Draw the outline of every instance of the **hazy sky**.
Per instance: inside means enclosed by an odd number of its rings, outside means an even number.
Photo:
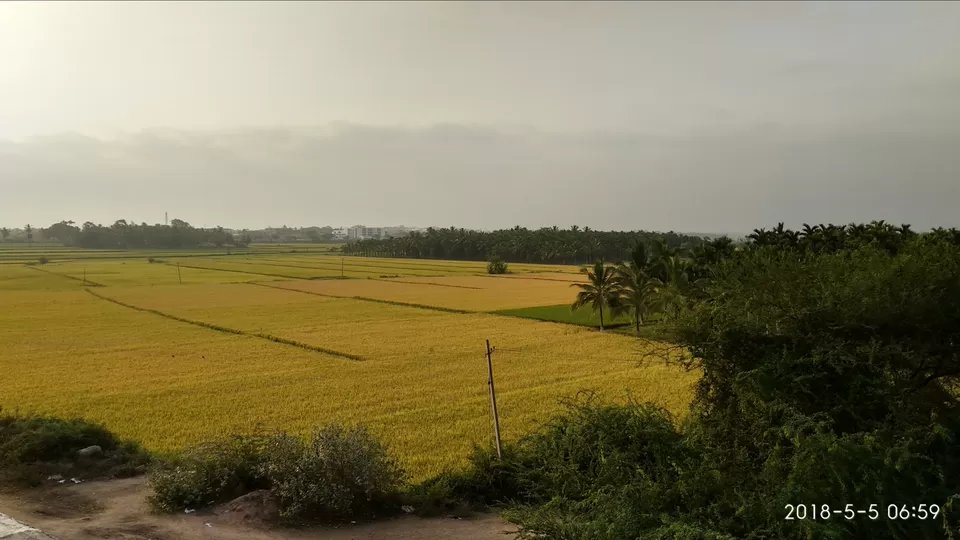
[[[448,225],[483,228],[581,224],[597,228],[740,232],[770,224],[885,219],[920,227],[960,224],[960,3],[654,3],[174,2],[0,3],[0,226],[45,225],[60,219],[162,221],[164,211],[198,225],[238,227],[369,224]]]

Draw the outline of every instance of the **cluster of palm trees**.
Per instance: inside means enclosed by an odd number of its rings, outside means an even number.
[[[703,238],[671,232],[663,233],[643,231],[597,231],[590,228],[575,226],[565,229],[553,226],[533,230],[519,227],[492,231],[479,231],[460,228],[429,228],[424,232],[417,231],[403,237],[383,239],[367,239],[345,245],[344,252],[352,255],[386,257],[427,258],[483,261],[495,256],[509,262],[524,263],[587,264],[597,259],[618,260],[626,258],[632,246],[639,242],[650,243],[660,239],[673,249],[693,248],[703,242]]]
[[[570,309],[575,310],[588,306],[599,313],[600,330],[604,330],[604,310],[612,317],[628,313],[639,336],[645,318],[654,313],[660,313],[664,319],[675,317],[685,304],[697,282],[691,278],[692,263],[679,255],[677,251],[662,241],[654,241],[648,253],[647,244],[639,243],[631,250],[629,261],[608,265],[598,258],[592,267],[586,267],[581,270],[588,277],[588,283],[572,285],[580,289]]]
[[[876,245],[892,253],[896,253],[898,249],[908,241],[917,237],[918,233],[912,230],[909,224],[895,226],[882,220],[863,224],[852,223],[848,225],[821,224],[815,225],[804,224],[802,230],[796,231],[784,228],[784,224],[780,223],[769,231],[763,228],[756,229],[748,237],[754,247],[772,246],[780,248],[818,253],[823,252],[835,252],[870,245]],[[950,234],[944,229],[934,229],[935,234],[938,230],[943,234]]]
[[[763,249],[796,253],[832,253],[872,246],[895,254],[912,241],[946,241],[960,246],[960,230],[937,228],[921,233],[913,231],[908,223],[896,227],[881,220],[866,224],[832,225],[807,225],[797,231],[786,229],[782,223],[771,229],[757,229],[739,246],[726,236],[690,245],[672,245],[662,240],[649,241],[649,257],[644,243],[636,244],[629,261],[606,266],[599,258],[593,266],[582,270],[588,277],[588,283],[574,285],[581,288],[571,308],[576,309],[587,306],[600,313],[600,327],[604,327],[604,312],[614,317],[626,313],[630,314],[638,333],[645,317],[658,312],[666,319],[674,318],[688,302],[699,297],[704,285],[722,261],[736,257],[737,253]]]

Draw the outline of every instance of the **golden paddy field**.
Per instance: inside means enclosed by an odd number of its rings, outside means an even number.
[[[175,259],[152,263],[142,259],[55,262],[39,267],[0,264],[0,408],[93,419],[155,451],[173,450],[223,433],[258,426],[305,432],[312,426],[335,421],[364,423],[383,436],[417,479],[463,463],[472,446],[492,440],[483,340],[489,339],[496,348],[494,363],[503,436],[515,438],[558,409],[558,400],[582,390],[595,390],[612,399],[635,398],[657,402],[682,415],[696,376],[656,361],[639,362],[649,346],[627,335],[485,313],[495,310],[572,302],[576,267],[511,266],[511,277],[484,277],[482,263],[344,257],[343,266],[358,275],[353,279],[295,279],[262,269],[303,267],[306,272],[325,272],[337,256],[301,254],[286,256],[269,254],[261,258],[183,258],[178,279]],[[367,279],[366,270],[402,277]],[[82,274],[85,268],[87,279],[100,285],[85,290]],[[277,343],[261,336],[277,336],[289,343]]]

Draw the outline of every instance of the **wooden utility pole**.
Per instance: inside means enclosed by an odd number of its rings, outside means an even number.
[[[495,391],[492,367],[492,351],[488,340],[486,340],[486,355],[488,362],[488,382],[490,393],[491,404],[494,423],[496,446],[498,457],[502,459],[502,447]]]
[[[182,285],[182,279],[180,267],[179,261],[177,264],[178,276],[179,284]]]

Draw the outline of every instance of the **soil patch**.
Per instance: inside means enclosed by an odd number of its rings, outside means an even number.
[[[141,477],[46,487],[20,492],[0,492],[0,512],[63,540],[379,540],[427,540],[442,539],[471,540],[513,540],[512,527],[493,514],[478,514],[462,519],[427,519],[405,516],[390,520],[335,527],[319,527],[287,529],[273,527],[277,509],[266,492],[255,492],[236,499],[211,511],[186,514],[160,515],[153,513],[146,499],[150,492],[146,479]]]

